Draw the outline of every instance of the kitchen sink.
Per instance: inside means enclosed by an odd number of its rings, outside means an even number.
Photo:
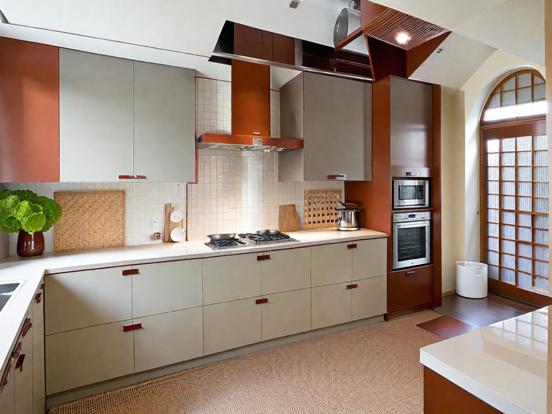
[[[0,313],[1,313],[3,309],[12,297],[19,287],[21,283],[5,283],[1,284],[0,282]]]

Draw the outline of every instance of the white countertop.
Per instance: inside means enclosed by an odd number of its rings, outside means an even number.
[[[549,306],[529,313],[484,327],[456,337],[421,348],[420,355],[420,363],[497,409],[505,413],[528,413],[545,414],[547,410],[547,383],[548,315]]]
[[[385,233],[364,229],[356,231],[338,231],[334,229],[291,232],[286,233],[297,241],[274,244],[215,250],[208,247],[202,242],[163,243],[140,246],[97,250],[66,254],[49,254],[35,258],[26,259],[13,257],[0,261],[0,282],[17,281],[23,283],[16,295],[12,297],[0,315],[0,360],[2,369],[13,346],[26,314],[44,274],[49,274],[109,267],[209,257],[278,250],[359,240],[387,237]]]

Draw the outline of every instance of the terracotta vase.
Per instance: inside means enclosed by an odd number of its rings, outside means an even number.
[[[18,236],[17,249],[17,254],[21,257],[29,257],[42,255],[44,251],[44,241],[43,232],[36,232],[32,234],[22,231],[20,231]]]

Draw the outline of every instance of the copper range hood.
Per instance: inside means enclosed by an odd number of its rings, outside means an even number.
[[[303,148],[303,140],[296,138],[278,138],[270,136],[270,67],[266,65],[234,60],[232,64],[232,100],[231,104],[232,110],[232,134],[206,133],[197,138],[197,148],[226,149],[233,150],[275,152],[294,150]]]

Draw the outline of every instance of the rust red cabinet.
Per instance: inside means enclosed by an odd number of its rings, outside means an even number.
[[[234,26],[234,53],[238,55],[277,62],[292,65],[295,63],[295,42],[293,38],[244,25],[235,23]]]
[[[433,265],[400,271],[393,271],[388,274],[388,314],[399,313],[411,309],[419,307],[430,307],[432,303],[433,273]]]
[[[6,183],[21,182],[59,182],[59,51],[57,47],[5,38],[0,38],[0,182]]]

